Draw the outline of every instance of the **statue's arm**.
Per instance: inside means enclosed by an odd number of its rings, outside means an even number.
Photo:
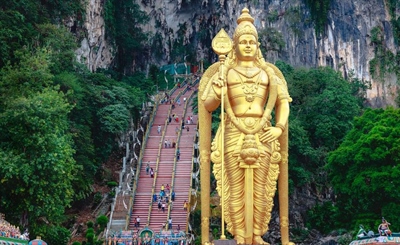
[[[278,84],[273,88],[277,89],[277,99],[275,103],[275,126],[267,128],[260,138],[261,142],[271,142],[279,138],[282,134],[286,127],[290,111],[289,103],[291,99],[285,88],[285,84],[281,83],[283,84]]]
[[[222,90],[218,83],[215,81],[218,81],[218,74],[214,74],[209,81],[209,83],[211,83],[208,89],[206,97],[204,101],[204,105],[207,110],[207,111],[211,112],[217,109],[219,106],[221,102],[221,90]]]
[[[275,126],[281,128],[282,130],[286,129],[284,128],[287,123],[290,111],[290,109],[289,104],[292,100],[288,92],[286,83],[280,79],[278,77],[277,82],[277,90],[278,98],[276,101],[275,110],[275,114],[276,118],[275,119],[276,123]]]
[[[287,123],[290,111],[289,103],[288,99],[278,99],[276,104],[275,107],[275,119],[276,123],[275,126],[279,128],[283,131],[286,128],[284,128]]]

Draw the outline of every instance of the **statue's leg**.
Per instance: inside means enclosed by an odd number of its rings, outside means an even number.
[[[244,210],[245,206],[244,191],[244,173],[243,169],[239,168],[237,161],[234,157],[228,157],[228,155],[225,159],[225,163],[227,174],[227,178],[226,182],[229,187],[229,193],[227,198],[226,196],[225,202],[228,202],[228,212],[225,212],[225,217],[229,215],[231,223],[231,232],[235,237],[238,244],[244,244],[243,238],[245,234],[244,219]]]
[[[275,190],[270,190],[270,193],[267,191],[271,188],[266,188],[266,183],[272,185],[272,189],[275,188],[276,180],[272,180],[272,184],[269,175],[269,166],[270,156],[268,155],[261,158],[260,167],[254,170],[254,222],[253,239],[253,244],[269,244],[262,239],[262,235],[268,230],[268,225],[270,217],[270,210],[272,210],[273,198]]]

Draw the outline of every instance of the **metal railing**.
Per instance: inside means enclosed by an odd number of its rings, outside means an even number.
[[[146,148],[148,139],[150,134],[151,128],[153,126],[155,115],[156,117],[158,107],[160,102],[161,98],[160,94],[157,94],[155,102],[155,106],[153,108],[149,122],[147,126],[145,136],[142,143],[139,157],[138,162],[138,164],[135,175],[135,179],[134,184],[132,189],[132,193],[129,205],[129,211],[127,215],[126,220],[125,230],[127,230],[129,225],[132,213],[134,206],[133,206],[138,184],[140,174],[140,170],[142,166],[142,163],[144,152]]]
[[[175,184],[176,167],[177,163],[177,152],[180,141],[181,135],[181,133],[183,129],[181,127],[181,131],[180,129],[177,142],[177,147],[175,150],[174,164],[173,168],[171,184],[171,190],[174,190]],[[187,111],[187,107],[189,104],[194,94],[194,91],[192,91],[190,95],[186,101],[184,105],[183,116],[183,120],[185,120]],[[167,219],[169,219],[171,214],[171,207],[169,204],[168,210]],[[189,189],[188,199],[190,204],[190,197],[191,189]],[[188,91],[186,87],[183,91],[183,94],[187,92]],[[186,232],[187,234],[188,226],[187,224],[186,226]],[[187,221],[186,223],[188,224],[188,216],[189,218],[188,212],[187,217]],[[193,152],[192,154],[192,166],[193,164]],[[196,135],[195,133],[194,140],[196,139]],[[192,184],[192,179],[190,185],[191,186]],[[193,169],[193,165],[191,171],[191,173]]]
[[[162,147],[165,136],[165,132],[168,124],[168,119],[171,113],[172,109],[172,103],[170,106],[167,114],[168,116],[165,122],[163,130],[162,136],[159,143],[159,148],[157,156],[156,165],[154,175],[153,183],[152,185],[151,200],[149,204],[149,209],[147,219],[146,226],[149,226],[150,222],[151,215],[153,203],[153,196],[155,192],[157,178],[158,176],[159,161],[160,161]],[[173,92],[174,94],[177,89],[177,86],[175,85],[169,92],[169,96],[172,96]],[[179,96],[180,96],[179,92],[178,95]],[[178,143],[177,141],[176,144]]]

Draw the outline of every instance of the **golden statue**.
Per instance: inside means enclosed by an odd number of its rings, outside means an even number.
[[[233,235],[238,244],[269,244],[263,241],[262,236],[268,230],[276,187],[278,181],[281,235],[282,245],[294,244],[289,241],[288,200],[288,127],[289,105],[291,101],[283,75],[277,67],[265,61],[259,48],[258,34],[254,24],[254,19],[249,15],[249,11],[246,7],[237,21],[238,25],[233,36],[233,44],[229,37],[223,29],[217,34],[212,43],[213,49],[219,56],[220,61],[209,67],[204,74],[199,84],[199,123],[200,143],[202,229],[202,244],[209,244],[209,199],[210,189],[209,185],[210,161],[214,162],[213,171],[217,181],[217,190],[221,198],[222,217],[222,232],[221,239],[225,240],[224,229],[225,222],[229,232]],[[215,111],[221,105],[221,123],[214,139],[211,144],[211,112]],[[273,125],[271,112],[275,111]]]

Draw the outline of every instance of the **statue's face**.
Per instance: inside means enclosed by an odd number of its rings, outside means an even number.
[[[248,60],[253,60],[256,56],[258,47],[258,43],[255,36],[248,34],[244,34],[238,38],[238,42],[236,46],[236,54],[238,58],[238,59],[247,61]]]

